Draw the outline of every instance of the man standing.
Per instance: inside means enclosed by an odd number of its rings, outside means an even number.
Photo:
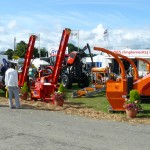
[[[9,106],[11,109],[15,106],[13,106],[13,102],[12,99],[14,94],[15,100],[16,108],[20,108],[19,94],[18,81],[18,74],[17,70],[13,69],[15,68],[15,65],[14,64],[10,64],[9,67],[11,68],[7,69],[7,70],[5,74],[5,83],[7,90],[8,88],[9,98]]]

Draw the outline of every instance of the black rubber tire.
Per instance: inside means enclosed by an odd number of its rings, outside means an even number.
[[[85,86],[86,85],[82,82],[79,82],[78,85],[79,88],[84,88]]]
[[[78,81],[78,86],[81,88],[88,87],[89,85],[89,80],[88,76],[84,73],[82,73],[82,79],[79,83]]]
[[[63,74],[61,78],[61,83],[65,88],[70,89],[72,86],[72,82],[71,78],[69,74]]]

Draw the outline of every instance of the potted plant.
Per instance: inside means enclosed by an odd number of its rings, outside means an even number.
[[[29,89],[27,83],[28,82],[24,82],[24,84],[22,88],[20,90],[20,98],[26,100],[27,100],[28,96],[28,93]]]
[[[140,96],[137,90],[131,90],[129,94],[129,98],[125,100],[124,107],[126,111],[127,117],[130,118],[135,118],[138,111],[139,110],[141,109],[140,100]]]
[[[64,101],[66,98],[64,91],[64,88],[62,84],[60,84],[60,85],[57,92],[54,92],[54,94],[52,96],[53,101],[55,105],[59,106],[63,106],[64,102]]]

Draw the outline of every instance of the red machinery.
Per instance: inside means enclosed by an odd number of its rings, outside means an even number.
[[[30,64],[31,62],[31,60],[33,56],[34,46],[36,38],[36,36],[35,35],[31,35],[29,39],[27,51],[25,57],[25,61],[21,72],[19,72],[19,75],[18,86],[21,87],[25,84],[23,83],[27,81],[27,77],[29,69]]]
[[[78,85],[81,89],[82,88],[89,86],[89,78],[85,69],[84,71],[84,66],[82,61],[83,55],[85,50],[88,49],[90,55],[92,60],[91,52],[89,44],[88,44],[83,48],[84,49],[77,52],[78,51],[72,51],[71,53],[67,54],[65,54],[65,58],[62,64],[62,68],[60,78],[59,76],[59,81],[62,83],[65,88],[71,88],[73,83],[78,83]],[[50,56],[50,66],[47,66],[47,69],[53,70],[53,65],[54,65],[56,60],[55,59],[56,54]]]
[[[62,66],[63,61],[65,56],[65,52],[68,42],[71,30],[69,29],[65,29],[63,32],[59,47],[58,54],[57,52],[56,62],[53,71],[53,73],[49,75],[38,78],[37,79],[34,86],[31,86],[31,99],[41,99],[46,102],[48,102],[52,100],[51,98],[51,94],[53,94],[57,89],[57,84],[60,73]]]

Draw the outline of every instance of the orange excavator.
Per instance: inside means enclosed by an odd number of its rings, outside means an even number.
[[[118,54],[116,54],[115,52],[116,55],[120,57],[129,62],[133,69],[134,74],[133,72],[132,74],[131,72],[132,76],[127,76],[128,87],[127,88],[127,94],[129,94],[130,90],[134,89],[133,88],[133,83],[137,81],[139,78],[138,71],[136,66],[134,62],[129,58],[128,57],[121,54],[116,53]]]
[[[112,79],[107,80],[106,85],[106,95],[109,102],[112,107],[112,110],[121,111],[119,110],[124,110],[123,106],[125,98],[128,96],[130,90],[135,89],[140,93],[142,101],[146,100],[144,101],[148,102],[150,99],[150,84],[149,80],[150,78],[150,74],[149,74],[142,78],[139,78],[137,69],[133,61],[127,57],[120,54],[116,54],[106,49],[102,48],[94,47],[94,50],[98,50],[104,52],[113,56],[117,61],[118,62],[121,69],[121,78],[117,79],[114,81],[112,81]],[[133,68],[134,72],[134,79],[131,78],[133,77],[126,76],[124,67],[122,65],[118,59],[121,57],[129,61]],[[138,58],[141,60],[143,59]]]
[[[150,62],[147,60],[143,58],[135,57],[135,59],[140,60],[146,63],[147,63],[147,75],[141,78],[139,77],[137,68],[136,67],[133,61],[127,57],[123,55],[119,54],[116,54],[119,56],[125,59],[132,65],[134,74],[132,75],[134,76],[133,85],[131,81],[130,82],[130,88],[128,88],[128,90],[135,89],[138,91],[141,97],[141,102],[145,103],[146,101],[146,103],[150,101],[150,82],[149,84],[150,76]]]
[[[141,78],[138,76],[138,71],[136,67],[134,65],[133,67],[132,59],[131,61],[128,57],[128,60],[130,60],[130,64],[132,64],[134,74],[135,78],[135,80],[133,82],[133,89],[136,89],[139,93],[141,97],[141,102],[148,103],[150,100],[150,91],[149,93],[150,89],[150,82],[149,84],[150,76],[150,62],[147,60],[143,58],[135,57],[135,59],[140,60],[146,63],[147,63],[147,69],[146,67],[147,71],[147,75]]]
[[[133,87],[135,89],[137,89],[141,96],[142,103],[143,102],[147,102],[146,103],[150,102],[150,81],[149,83],[150,79],[150,62],[143,58],[139,58],[137,57],[134,59],[140,60],[146,63],[147,63],[147,75],[146,75],[138,80],[139,81],[134,82]]]
[[[107,80],[106,85],[106,96],[111,106],[111,110],[117,111],[121,111],[124,110],[123,103],[124,105],[125,98],[127,98],[128,93],[129,89],[128,91],[127,87],[131,87],[127,85],[130,84],[130,80],[126,79],[128,78],[126,75],[124,66],[122,62],[118,56],[118,55],[104,48],[94,47],[94,50],[101,51],[106,53],[114,57],[118,63],[120,67],[121,71],[121,78],[117,79],[111,78]]]
[[[47,74],[47,70],[41,70],[39,73],[40,74],[36,79],[34,83],[33,82],[31,87],[30,85],[30,91],[31,99],[40,99],[46,102],[48,102],[52,101],[52,103],[54,103],[52,100],[51,95],[52,94],[57,90],[58,86],[57,84],[61,68],[62,68],[62,63],[64,59],[65,55],[65,52],[68,42],[71,31],[70,29],[65,29],[63,31],[60,43],[59,48],[56,59],[56,62],[53,70],[53,74],[51,71],[51,74],[45,76],[41,75],[44,74],[46,72]],[[37,37],[32,35],[29,40],[28,48],[26,53],[25,60],[22,70],[23,71],[19,73],[19,86],[22,87],[27,80],[29,68],[33,54],[34,45],[36,38]]]
[[[146,63],[147,63],[147,66],[146,69],[148,75],[150,72],[150,62],[147,60],[143,58],[135,57],[135,59],[142,61]]]

